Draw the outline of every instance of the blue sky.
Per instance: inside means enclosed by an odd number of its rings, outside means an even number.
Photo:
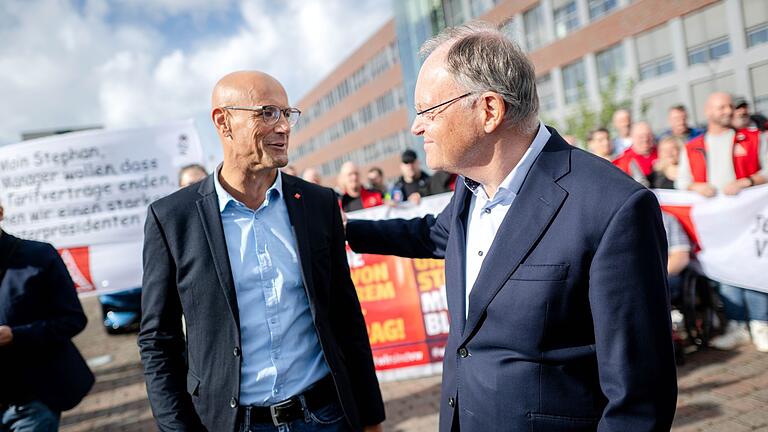
[[[297,101],[392,16],[390,0],[291,0],[287,1],[237,0],[1,0],[0,5],[0,91],[4,98],[0,108],[0,145],[18,142],[23,131],[97,124],[112,128],[136,127],[193,117],[196,121],[205,145],[214,151],[217,144],[208,120],[210,90],[219,77],[234,70],[257,69],[271,73],[283,82],[293,103]]]

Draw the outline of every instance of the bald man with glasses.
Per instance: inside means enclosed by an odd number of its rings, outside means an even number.
[[[384,406],[375,373],[365,325],[347,264],[341,216],[334,192],[278,171],[288,163],[289,135],[301,112],[289,106],[285,89],[276,79],[259,71],[235,72],[220,79],[213,92],[211,116],[223,148],[224,161],[203,181],[155,202],[149,207],[145,229],[142,319],[139,342],[149,398],[160,431],[212,430],[218,431],[378,431],[384,418]],[[181,316],[187,323],[186,345],[182,332]]]

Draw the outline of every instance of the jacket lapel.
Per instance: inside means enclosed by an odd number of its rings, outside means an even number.
[[[302,276],[302,280],[304,284],[308,298],[311,311],[314,317],[315,293],[312,276],[311,257],[311,253],[307,222],[307,217],[302,190],[295,178],[289,175],[282,174],[283,190],[283,195],[288,212],[290,220],[294,233]]]
[[[232,314],[239,327],[239,313],[237,302],[236,291],[234,285],[227,247],[222,224],[218,200],[214,185],[214,172],[199,187],[198,191],[203,197],[196,202],[198,212],[213,259],[213,264],[222,289]]]
[[[462,332],[465,324],[466,296],[466,228],[470,199],[472,195],[464,184],[464,177],[458,177],[457,182],[456,195],[456,208],[452,210],[457,213],[452,226],[449,247],[455,251],[450,255],[458,258],[458,260],[451,260],[446,263],[445,269],[447,284],[451,281],[457,281],[458,286],[454,289],[447,289],[446,292],[449,297],[449,303],[459,307],[450,307],[451,317],[451,323],[455,323]]]
[[[567,197],[567,192],[555,182],[570,170],[570,149],[551,128],[552,136],[531,168],[518,195],[509,209],[498,231],[480,270],[469,297],[469,308],[466,324],[463,329],[461,344],[472,334],[489,304],[543,234]]]

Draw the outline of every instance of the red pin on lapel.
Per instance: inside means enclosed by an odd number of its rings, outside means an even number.
[[[294,196],[296,199],[300,199],[301,197],[302,196],[298,193],[295,193]]]

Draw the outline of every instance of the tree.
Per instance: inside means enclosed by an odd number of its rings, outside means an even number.
[[[589,132],[594,129],[601,127],[609,127],[614,113],[617,109],[631,109],[632,103],[632,96],[635,85],[634,80],[628,80],[623,94],[618,93],[619,81],[616,75],[612,74],[608,79],[608,83],[599,93],[600,100],[596,107],[589,101],[583,85],[580,86],[580,97],[576,110],[565,118],[565,124],[564,133],[575,136],[581,143],[585,143]],[[644,106],[640,109],[644,113],[648,106]]]

